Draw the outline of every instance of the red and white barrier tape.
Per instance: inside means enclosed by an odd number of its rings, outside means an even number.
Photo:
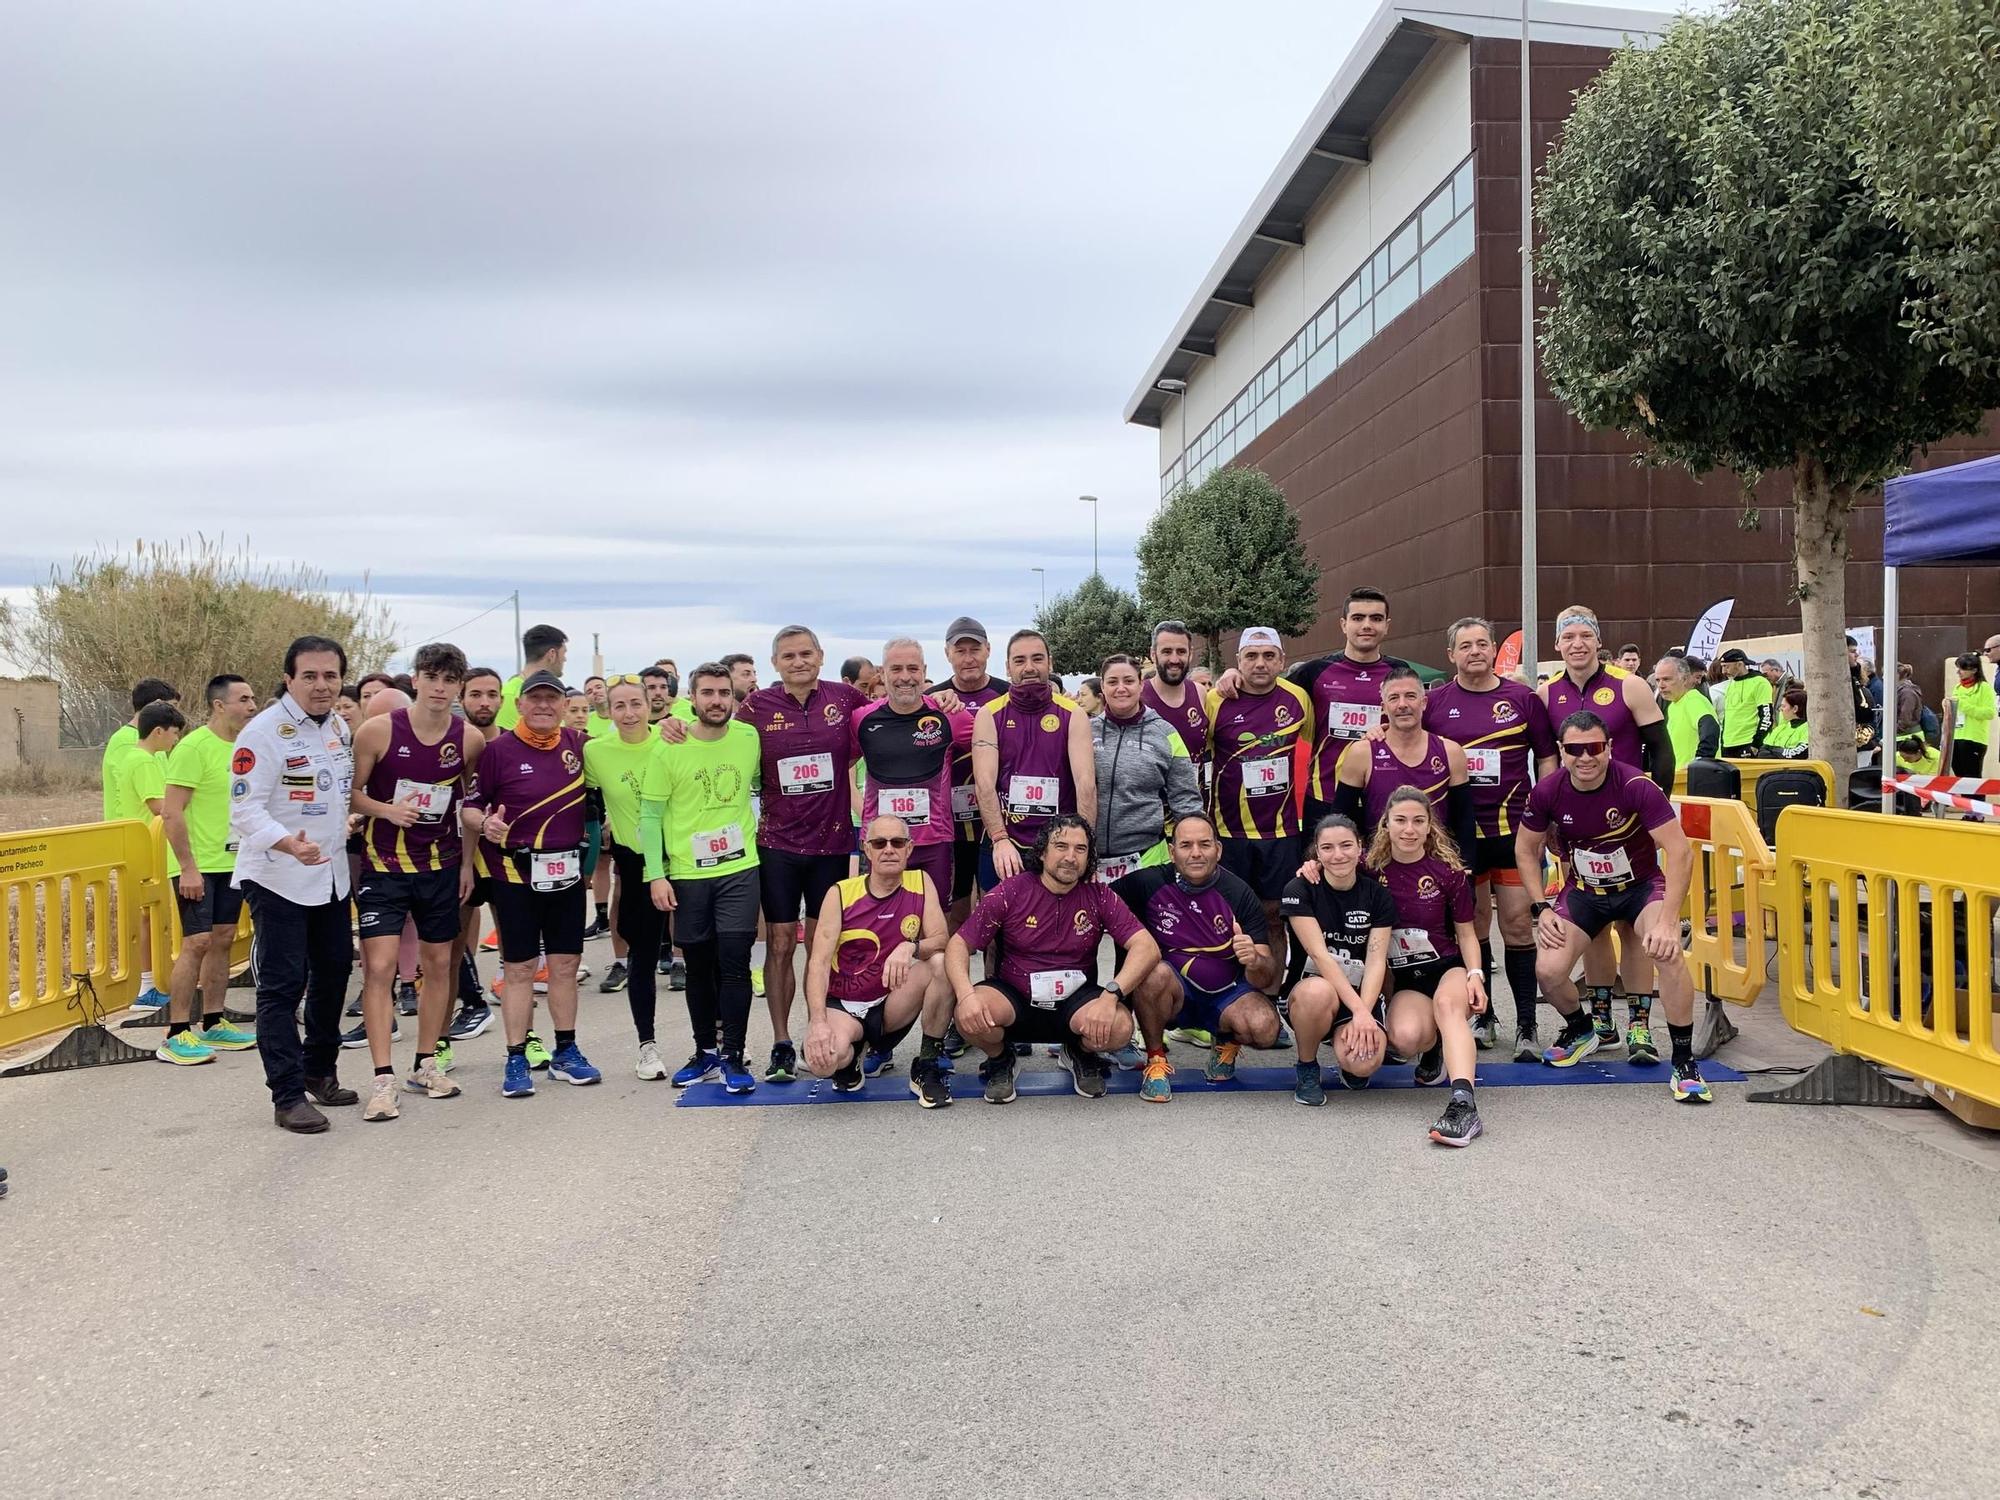
[[[1906,793],[1935,804],[1949,807],[1984,818],[2000,821],[2000,811],[1991,803],[1937,788],[1929,784],[1935,782],[1955,783],[1959,778],[1885,778],[1881,788],[1886,792]],[[1992,787],[2000,792],[2000,782],[1981,782],[1971,781],[1971,785]]]
[[[1914,792],[1938,792],[1961,796],[1990,798],[2000,795],[2000,780],[1986,780],[1943,775],[1929,776],[1904,775],[1896,778],[1899,788]]]

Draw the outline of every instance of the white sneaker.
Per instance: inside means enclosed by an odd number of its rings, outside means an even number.
[[[640,1079],[649,1081],[666,1079],[669,1073],[660,1056],[655,1042],[649,1041],[640,1044],[635,1067],[636,1076]]]
[[[579,964],[576,976],[576,978],[579,983],[590,978],[592,972],[588,966]]]
[[[379,1074],[373,1076],[370,1096],[363,1113],[363,1121],[391,1120],[399,1117],[399,1108],[397,1102],[397,1083],[393,1074]]]

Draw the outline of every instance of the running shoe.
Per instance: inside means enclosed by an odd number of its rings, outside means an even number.
[[[668,953],[663,953],[658,959],[656,965],[656,974],[661,977],[668,977],[680,961],[673,959]]]
[[[1640,1066],[1651,1066],[1659,1063],[1660,1057],[1649,1024],[1634,1021],[1628,1024],[1625,1035],[1625,1043],[1628,1062]]]
[[[504,1097],[525,1097],[535,1094],[535,1086],[531,1070],[525,1055],[518,1053],[509,1053],[506,1059],[501,1091]]]
[[[1545,1064],[1557,1067],[1574,1066],[1595,1052],[1603,1044],[1593,1027],[1576,1034],[1567,1030],[1558,1036],[1554,1044],[1543,1052],[1542,1059]]]
[[[1233,1081],[1236,1075],[1236,1066],[1241,1047],[1239,1043],[1226,1042],[1215,1045],[1205,1065],[1204,1074],[1207,1081],[1214,1083]]]
[[[484,1033],[491,1025],[494,1019],[492,1007],[482,1002],[477,1004],[462,1003],[456,1015],[447,1029],[447,1037],[454,1041],[474,1039]]]
[[[1432,1086],[1439,1082],[1443,1075],[1442,1047],[1440,1042],[1435,1042],[1416,1061],[1414,1071],[1414,1081],[1418,1087]]]
[[[544,995],[548,993],[549,987],[549,972],[545,959],[538,968],[532,982],[533,993],[537,995]]]
[[[449,1073],[455,1066],[455,1059],[449,1040],[439,1040],[433,1055],[435,1064],[439,1073]]]
[[[598,988],[600,993],[610,993],[618,991],[626,985],[628,978],[628,971],[626,962],[622,960],[614,960],[599,983]]]
[[[754,1091],[757,1085],[755,1077],[741,1054],[723,1054],[720,1064],[725,1091],[731,1094],[746,1094]]]
[[[365,1022],[342,1034],[339,1045],[345,1050],[356,1050],[367,1047],[368,1041]],[[389,1038],[392,1043],[400,1040],[400,1020],[392,1013],[392,1024]]]
[[[374,1074],[368,1101],[362,1115],[364,1121],[392,1120],[398,1118],[400,1113],[396,1097],[397,1089],[394,1074]]]
[[[1316,1061],[1308,1062],[1295,1062],[1294,1101],[1304,1106],[1317,1107],[1325,1103],[1324,1086],[1320,1069]]]
[[[1137,1042],[1129,1042],[1115,1053],[1110,1055],[1108,1060],[1120,1071],[1138,1071],[1144,1067],[1146,1055]]]
[[[750,974],[752,991],[754,996],[760,998],[764,997],[766,993],[766,983],[761,965],[753,965]]]
[[[1213,1046],[1213,1038],[1211,1032],[1193,1028],[1177,1028],[1166,1032],[1166,1039],[1199,1048],[1208,1048]]]
[[[937,1058],[927,1059],[920,1057],[913,1059],[910,1072],[910,1090],[918,1099],[922,1107],[928,1109],[948,1106],[951,1102],[950,1079]]]
[[[1670,1090],[1678,1103],[1711,1103],[1713,1097],[1709,1084],[1702,1075],[1697,1062],[1692,1059],[1684,1064],[1674,1064],[1670,1079]]]
[[[1477,1049],[1484,1051],[1491,1050],[1495,1047],[1497,1038],[1497,1024],[1489,1011],[1488,1012],[1470,1017],[1470,1026]]]
[[[551,1055],[547,1048],[536,1033],[531,1030],[526,1034],[525,1045],[525,1056],[531,1069],[537,1071],[546,1069],[550,1065]]]
[[[829,1075],[834,1091],[844,1093],[857,1092],[865,1086],[865,1076],[863,1068],[856,1060],[856,1054],[850,1054],[849,1062]]]
[[[611,925],[607,914],[600,914],[584,930],[582,935],[585,940],[610,935]]]
[[[432,1057],[405,1077],[404,1086],[406,1091],[423,1094],[432,1099],[456,1098],[461,1092],[460,1087],[448,1079]]]
[[[1106,1091],[1106,1075],[1104,1062],[1097,1055],[1071,1042],[1063,1046],[1061,1064],[1072,1076],[1074,1090],[1077,1095],[1088,1098],[1102,1098]]]
[[[1429,1138],[1435,1143],[1455,1147],[1467,1146],[1484,1131],[1474,1100],[1454,1093],[1439,1120],[1429,1129]]]
[[[591,977],[592,971],[587,965],[579,964],[575,977],[577,982],[581,983]]]
[[[954,1059],[961,1056],[966,1052],[968,1045],[954,1024],[949,1024],[939,1050],[947,1057]]]
[[[640,1044],[635,1065],[635,1074],[640,1080],[651,1081],[665,1080],[669,1074],[660,1056],[656,1042],[648,1041]]]
[[[1543,1059],[1536,1032],[1532,1028],[1518,1032],[1513,1053],[1513,1061],[1520,1063],[1540,1063]]]
[[[671,992],[683,992],[687,986],[687,973],[684,960],[675,957],[668,967],[668,987]]]
[[[1619,1032],[1612,1014],[1612,999],[1610,990],[1597,989],[1590,992],[1589,1005],[1591,1023],[1595,1034],[1600,1042],[1609,1045],[1616,1045],[1619,1039]]]
[[[363,1014],[361,994],[357,992],[349,1002],[344,1013],[347,1017],[358,1018]]]
[[[1289,1026],[1288,1021],[1281,1017],[1281,1022],[1278,1036],[1274,1044],[1274,1049],[1281,1050],[1291,1050],[1295,1048],[1296,1042],[1294,1034]]]
[[[418,1012],[418,997],[416,987],[413,983],[405,981],[398,984],[395,998],[396,1010],[402,1016],[414,1017]]]
[[[479,946],[482,951],[497,951],[499,947],[499,940],[497,930],[487,931]]]
[[[214,1050],[208,1046],[191,1030],[185,1030],[166,1037],[155,1050],[154,1057],[163,1062],[185,1066],[212,1062],[216,1056]]]
[[[256,1047],[256,1038],[254,1032],[243,1029],[225,1018],[201,1029],[199,1039],[202,1043],[218,1051],[238,1051]]]
[[[1145,1056],[1139,1095],[1142,1100],[1149,1102],[1169,1102],[1172,1096],[1170,1077],[1174,1070],[1166,1054],[1162,1052]]]
[[[1342,1088],[1352,1091],[1366,1090],[1372,1082],[1372,1075],[1357,1075],[1342,1069],[1337,1072]]]
[[[776,1042],[771,1049],[770,1058],[764,1077],[767,1083],[789,1083],[795,1081],[797,1074],[797,1057],[795,1045],[789,1040]]]
[[[157,1010],[169,1003],[169,996],[155,986],[142,991],[133,1001],[132,1008],[139,1010]]]
[[[576,1043],[572,1041],[557,1050],[550,1060],[549,1076],[580,1087],[602,1082],[602,1072],[589,1062]]]
[[[865,1076],[885,1076],[895,1070],[894,1050],[872,1047],[867,1050],[866,1056],[862,1064],[862,1070]]]
[[[692,1054],[686,1063],[672,1075],[671,1082],[674,1087],[683,1088],[713,1078],[719,1074],[722,1064],[719,1053],[712,1050],[702,1050]]]
[[[1013,1101],[1017,1095],[1015,1076],[1016,1062],[1012,1048],[1004,1049],[999,1056],[987,1059],[979,1068],[985,1100],[990,1104],[1004,1104]]]

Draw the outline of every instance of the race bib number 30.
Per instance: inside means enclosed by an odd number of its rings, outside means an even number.
[[[778,765],[781,795],[792,796],[811,794],[830,790],[834,784],[834,768],[832,754],[823,752],[814,754],[779,758]]]
[[[405,779],[398,779],[392,800],[398,803],[413,802],[421,822],[441,821],[450,808],[453,788],[450,784],[433,784]]]
[[[691,838],[691,855],[696,869],[712,869],[744,858],[747,852],[741,825],[732,823],[719,829],[694,834]]]
[[[1280,795],[1290,789],[1292,766],[1290,758],[1245,761],[1242,768],[1245,795],[1252,797]]]
[[[898,817],[911,827],[927,826],[930,820],[929,790],[922,788],[885,788],[878,791],[877,807],[879,813]]]
[[[1603,886],[1627,883],[1632,879],[1633,873],[1629,854],[1623,847],[1603,850],[1578,850],[1572,855],[1574,867],[1581,881],[1588,886]]]
[[[530,856],[530,882],[532,890],[550,892],[565,889],[576,883],[580,875],[580,858],[576,851],[566,851],[559,853],[534,852]]]
[[[1006,811],[1015,815],[1054,814],[1059,808],[1059,779],[1054,776],[1028,776],[1016,775],[1009,778],[1006,797]]]

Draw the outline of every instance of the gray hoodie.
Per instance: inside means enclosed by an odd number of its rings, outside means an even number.
[[[1121,725],[1106,710],[1090,722],[1095,755],[1097,791],[1097,849],[1100,857],[1140,854],[1162,840],[1167,819],[1202,810],[1202,801],[1197,771],[1178,732],[1150,708],[1142,708],[1137,719]]]

